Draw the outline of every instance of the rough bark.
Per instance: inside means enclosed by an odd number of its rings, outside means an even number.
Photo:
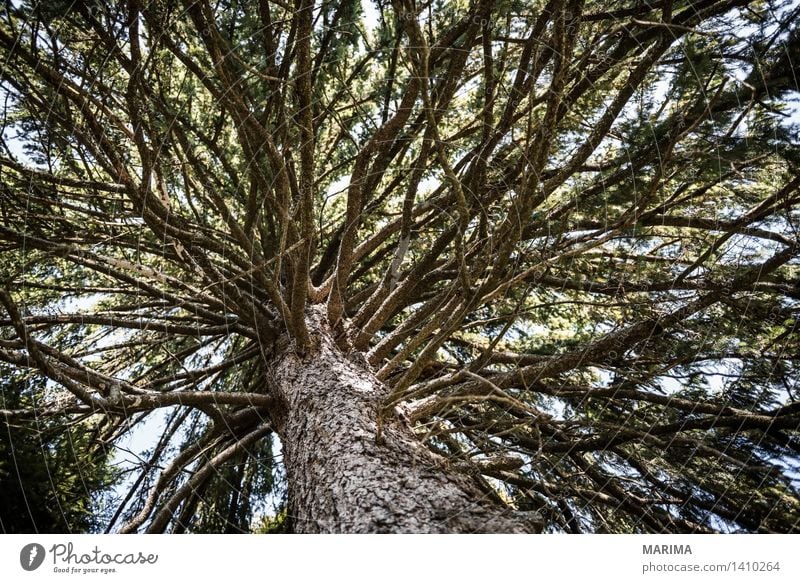
[[[272,389],[280,405],[273,421],[282,440],[285,466],[289,485],[288,511],[295,532],[306,533],[458,533],[487,532],[531,533],[541,529],[535,515],[499,507],[466,477],[419,442],[406,422],[397,417],[378,421],[378,411],[386,390],[363,359],[348,358],[336,347],[322,313],[312,312],[308,318],[308,328],[315,341],[312,349],[302,357],[289,347],[276,360],[271,370]]]

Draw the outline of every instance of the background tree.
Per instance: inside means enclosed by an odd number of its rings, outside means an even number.
[[[3,493],[3,502],[0,508],[0,533],[54,533],[95,531],[104,527],[108,500],[102,493],[115,482],[116,473],[110,463],[111,451],[104,443],[105,431],[109,426],[108,420],[97,416],[86,418],[63,415],[12,421],[0,419],[0,489]],[[0,401],[5,409],[34,408],[37,400],[44,397],[41,379],[28,378],[4,364],[0,364]]]
[[[4,427],[14,445],[24,439],[20,423],[65,418],[60,430],[83,427],[74,462],[104,463],[90,452],[120,445],[127,434],[157,430],[152,447],[124,472],[104,527],[113,531],[475,532],[622,532],[793,531],[798,529],[798,243],[799,157],[796,119],[800,9],[790,2],[733,0],[384,2],[90,0],[70,3],[4,3],[0,26],[3,115],[0,205],[0,360],[40,384],[41,397],[3,402]],[[285,499],[285,507],[272,519],[264,504]]]

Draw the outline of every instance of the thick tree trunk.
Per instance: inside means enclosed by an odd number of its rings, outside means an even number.
[[[274,420],[283,444],[284,460],[289,486],[289,512],[295,532],[342,532],[365,533],[414,532],[422,533],[475,532],[537,532],[537,524],[529,514],[499,508],[465,476],[454,471],[443,458],[435,455],[418,441],[406,423],[397,418],[383,420],[379,433],[377,420],[379,407],[385,388],[364,365],[351,362],[335,345],[320,314],[314,313],[309,319],[309,330],[318,341],[314,350],[302,358],[288,348],[277,360],[271,370],[272,388],[280,404]]]

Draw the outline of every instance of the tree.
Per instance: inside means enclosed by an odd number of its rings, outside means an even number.
[[[791,532],[799,529],[798,272],[800,154],[791,102],[797,95],[800,8],[782,0],[423,1],[197,0],[86,0],[66,3],[4,3],[0,28],[3,130],[0,248],[0,360],[41,380],[36,400],[2,406],[8,428],[26,419],[79,418],[105,427],[108,445],[153,419],[163,428],[141,462],[128,470],[106,530],[133,531],[454,532]],[[262,505],[269,498],[286,502],[272,519]]]
[[[102,435],[108,423],[106,419],[98,416],[83,420],[66,416],[14,421],[0,419],[0,489],[3,493],[3,503],[0,509],[0,533],[42,533],[86,532],[99,529],[107,518],[103,514],[104,502],[102,493],[113,484],[116,476],[109,462],[110,450],[104,446]],[[3,362],[0,366],[0,403],[9,408],[33,407],[32,401],[40,391],[41,379],[26,379]]]

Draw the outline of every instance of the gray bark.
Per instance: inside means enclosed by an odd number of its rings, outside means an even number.
[[[422,445],[406,422],[397,417],[383,420],[378,428],[378,413],[386,388],[365,364],[347,358],[332,340],[324,317],[314,312],[308,319],[308,327],[316,346],[302,357],[289,348],[279,356],[271,370],[271,389],[279,404],[272,420],[282,441],[289,493],[288,511],[295,533],[391,533],[395,532],[438,533],[491,532],[528,533],[539,531],[539,526],[533,515],[499,507],[466,476],[457,472],[447,461]]]

